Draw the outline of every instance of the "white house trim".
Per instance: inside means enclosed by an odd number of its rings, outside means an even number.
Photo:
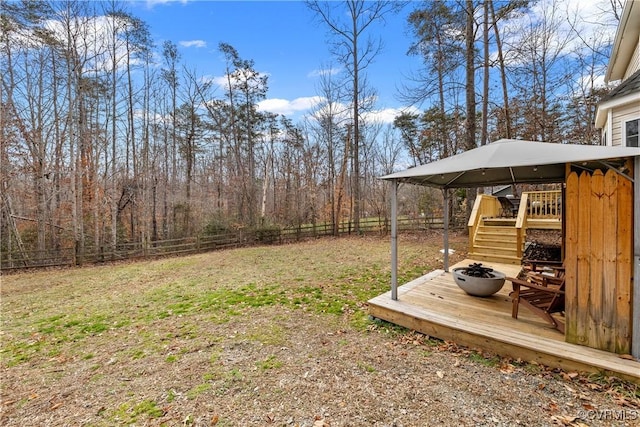
[[[607,113],[607,145],[609,146],[613,146],[613,113],[612,109],[609,109]]]
[[[635,48],[638,43],[638,36],[640,33],[640,3],[633,0],[628,0],[625,5],[616,35],[609,63],[605,77],[606,82],[623,79],[628,67]]]
[[[600,103],[597,110],[595,122],[596,128],[602,128],[606,122],[607,119],[610,124],[611,122],[611,110],[615,108],[621,107],[629,104],[636,103],[640,102],[640,93],[632,93],[620,98],[615,98],[611,100]]]

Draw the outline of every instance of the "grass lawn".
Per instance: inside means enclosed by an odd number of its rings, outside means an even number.
[[[472,390],[480,372],[498,372],[500,361],[474,353],[456,365],[450,353],[438,351],[443,344],[399,328],[375,323],[368,319],[365,301],[389,289],[389,238],[326,238],[293,245],[254,247],[151,261],[114,264],[82,268],[27,272],[2,276],[2,325],[1,329],[2,409],[0,421],[3,425],[329,425],[388,425],[398,419],[406,425],[419,425],[431,415],[426,411],[445,404],[444,396],[465,388]],[[441,237],[432,234],[401,236],[399,250],[399,281],[403,283],[441,266]],[[498,384],[490,399],[508,399],[508,390]],[[443,385],[441,379],[452,365],[460,375]],[[452,247],[464,252],[466,237],[453,236]],[[534,381],[543,375],[528,368],[516,371]],[[429,393],[419,391],[430,383],[423,376],[435,381]],[[439,409],[451,417],[447,404]],[[460,413],[454,423],[470,415]],[[432,402],[427,396],[441,396]],[[504,417],[511,417],[505,406]]]

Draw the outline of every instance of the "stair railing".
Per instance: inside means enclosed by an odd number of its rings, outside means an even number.
[[[522,259],[523,254],[524,242],[526,238],[526,232],[527,228],[529,196],[528,192],[523,192],[520,201],[517,215],[516,220],[516,252],[518,258]]]
[[[500,211],[501,206],[500,203],[496,197],[484,194],[481,194],[476,196],[475,202],[468,222],[469,236],[469,253],[473,252],[477,232],[484,219],[485,218],[498,216]]]
[[[531,218],[538,218],[545,219],[560,218],[561,214],[561,190],[550,190],[546,191],[538,191],[524,192],[523,195],[528,195],[529,203],[526,205],[528,209],[529,213],[528,213]]]

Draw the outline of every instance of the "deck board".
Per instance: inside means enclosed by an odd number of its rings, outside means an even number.
[[[624,359],[615,354],[565,342],[564,336],[527,309],[520,309],[518,319],[511,318],[510,282],[506,283],[501,291],[490,297],[484,298],[469,296],[456,285],[451,274],[440,270],[435,270],[398,288],[398,301],[392,300],[390,291],[368,301],[371,315],[421,332],[436,337],[472,347],[479,347],[502,355],[540,363],[553,367],[590,372],[602,372],[640,383],[640,362]],[[483,262],[483,265],[491,267],[512,277],[518,274],[520,267],[515,265]],[[465,266],[475,261],[466,259],[451,268]]]

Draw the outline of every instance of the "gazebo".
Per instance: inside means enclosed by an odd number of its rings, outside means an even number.
[[[444,253],[444,269],[425,276],[421,283],[437,277],[444,281],[449,276],[448,211],[447,199],[451,188],[532,183],[562,183],[564,193],[562,210],[564,258],[566,273],[566,333],[562,342],[613,354],[630,354],[636,359],[640,358],[640,281],[632,279],[640,276],[640,161],[640,149],[631,147],[589,146],[504,139],[454,156],[382,177],[391,183],[391,291],[368,302],[373,316],[411,327],[427,324],[425,333],[437,336],[438,327],[416,320],[417,312],[406,317],[388,308],[406,296],[399,297],[397,278],[397,189],[402,182],[442,189],[445,200]],[[455,325],[444,325],[441,329],[457,333],[441,333],[443,339],[470,334],[460,332]],[[635,380],[640,380],[640,366],[638,362],[628,361],[630,372],[636,371]],[[503,343],[495,346],[497,350],[510,348]],[[555,356],[551,355],[542,362],[552,361]],[[591,355],[584,357],[585,367]],[[600,370],[608,370],[607,366],[598,366]],[[518,326],[505,320],[505,325]],[[483,340],[470,339],[471,344]],[[431,305],[425,302],[426,313]],[[519,353],[509,350],[508,354]]]

